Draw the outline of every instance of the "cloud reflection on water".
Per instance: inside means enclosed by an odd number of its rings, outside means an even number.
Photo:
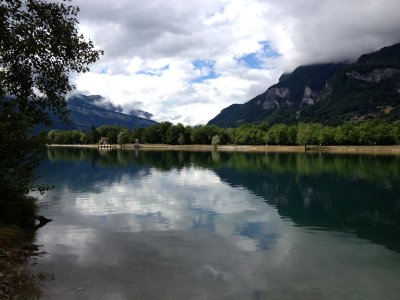
[[[357,238],[353,233],[341,233],[297,227],[293,221],[281,219],[275,206],[269,205],[262,196],[255,194],[253,190],[229,183],[215,170],[193,166],[170,169],[166,171],[150,167],[114,168],[104,169],[94,166],[75,174],[68,174],[56,166],[48,171],[49,178],[58,178],[57,188],[43,196],[39,203],[41,213],[54,219],[50,225],[42,228],[38,233],[38,242],[45,245],[43,250],[48,253],[39,263],[39,270],[56,274],[56,280],[48,284],[48,299],[116,299],[294,299],[351,299],[355,292],[363,299],[394,299],[398,288],[400,263],[399,256],[383,247]],[[256,181],[260,176],[255,172],[252,177],[237,170],[225,170],[224,176],[235,171],[257,184],[265,183],[265,191],[275,191],[270,181]],[[276,194],[283,199],[290,202],[287,194]],[[283,186],[287,187],[287,181],[282,180]]]
[[[83,193],[74,191],[65,186],[49,193],[46,197],[51,197],[50,193],[56,193],[60,198],[59,202],[61,211],[88,216],[107,216],[115,214],[129,214],[125,224],[120,224],[124,230],[134,232],[154,230],[159,231],[184,230],[203,230],[212,231],[219,235],[237,236],[237,246],[247,251],[265,249],[265,242],[272,243],[280,235],[279,222],[279,216],[274,208],[268,206],[245,189],[236,189],[221,181],[212,170],[191,168],[167,172],[152,170],[151,175],[140,177],[132,177],[125,173],[118,181],[110,182],[99,181],[93,184],[92,188],[95,192],[87,191]],[[259,234],[253,236],[247,231],[239,230],[240,227],[244,227],[250,222],[260,227]],[[272,236],[275,238],[268,238],[264,236]]]

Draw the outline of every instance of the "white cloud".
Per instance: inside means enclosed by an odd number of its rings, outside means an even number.
[[[81,7],[80,28],[83,33],[94,41],[95,45],[105,51],[104,57],[93,66],[90,73],[79,75],[75,80],[77,89],[104,96],[116,104],[122,104],[128,111],[134,103],[140,102],[141,106],[137,108],[153,113],[157,121],[169,121],[191,124],[205,123],[230,104],[246,102],[276,82],[282,72],[291,70],[301,64],[357,58],[361,54],[400,41],[400,13],[397,0],[352,0],[299,1],[279,0],[239,0],[169,1],[153,0],[144,2],[139,0],[127,1],[88,0],[75,2]],[[253,68],[239,59],[243,56],[256,53],[262,68]],[[266,41],[279,56],[270,58],[261,51]],[[193,65],[193,61],[208,61],[213,63],[201,71]]]

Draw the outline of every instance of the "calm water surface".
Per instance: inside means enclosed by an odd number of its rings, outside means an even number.
[[[40,181],[53,184],[56,188],[39,198],[40,213],[55,220],[37,231],[37,242],[47,254],[40,258],[32,271],[52,273],[56,279],[45,283],[44,299],[400,299],[400,157],[387,157],[254,153],[214,153],[113,151],[100,153],[96,150],[84,149],[51,149],[38,172],[44,176]]]

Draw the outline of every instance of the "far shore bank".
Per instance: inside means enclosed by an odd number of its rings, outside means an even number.
[[[221,145],[216,148],[211,145],[177,145],[155,144],[140,144],[140,149],[144,150],[163,151],[167,150],[174,151],[208,151],[235,152],[291,152],[296,153],[305,152],[304,146],[290,146],[268,145]],[[307,152],[314,153],[363,154],[386,155],[400,155],[400,145],[382,146],[325,146],[309,145],[307,148]],[[99,144],[87,144],[83,145],[79,144],[70,145],[58,144],[53,144],[48,147],[61,147],[84,148],[99,148]],[[102,146],[101,150],[121,149],[120,145],[113,144],[115,145],[108,145],[108,147]],[[124,144],[123,149],[129,150],[136,149],[134,144]]]

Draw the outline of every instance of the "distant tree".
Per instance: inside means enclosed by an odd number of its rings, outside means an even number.
[[[181,133],[178,138],[178,144],[181,145],[185,144],[185,137],[183,133]]]
[[[83,137],[84,135],[82,131],[78,130],[73,130],[72,133],[72,143],[75,144],[81,144],[83,141]]]
[[[335,128],[328,126],[321,126],[320,128],[319,126],[319,131],[317,134],[317,140],[320,145],[331,145],[335,144]]]
[[[257,125],[245,124],[234,130],[233,134],[234,135],[230,137],[235,139],[237,144],[246,145],[260,145],[265,143],[266,137],[266,132],[260,129]]]
[[[356,129],[358,132],[358,143],[362,145],[373,145],[376,143],[373,130],[374,126],[374,124],[370,121],[365,121],[358,125]]]
[[[216,150],[219,144],[220,146],[221,141],[219,135],[214,135],[212,139],[212,145],[213,145]]]
[[[118,141],[118,131],[114,130],[111,130],[107,132],[106,136],[108,140],[109,143],[112,144],[116,144]]]
[[[287,139],[288,145],[294,145],[296,144],[297,134],[297,127],[296,125],[292,125],[287,128]]]
[[[97,129],[93,126],[92,125],[91,129],[90,129],[84,134],[83,138],[83,142],[86,144],[91,144],[98,143],[100,138],[100,134]]]
[[[345,122],[335,128],[335,140],[336,144],[343,145],[353,145],[358,144],[359,138],[357,134],[358,133],[355,129],[354,123],[349,122]]]
[[[383,121],[378,121],[375,127],[374,133],[376,141],[376,144],[383,145],[387,145],[394,144],[395,140],[392,136],[391,131],[391,127],[388,123]]]
[[[183,134],[184,138],[183,144],[190,144],[192,143],[191,139],[192,131],[192,127],[190,126],[186,126]]]
[[[65,132],[63,131],[56,131],[54,134],[54,143],[57,144],[64,144],[66,143],[66,139]]]
[[[307,145],[314,144],[315,144],[316,140],[315,135],[316,137],[316,132],[314,132],[313,125],[313,124],[300,123],[297,127],[297,144],[299,145],[303,145],[305,150],[307,149]]]
[[[54,143],[54,139],[56,134],[56,130],[52,130],[50,131],[49,131],[48,135],[48,139],[50,143]]]
[[[228,133],[226,129],[220,129],[220,131],[218,135],[220,138],[220,144],[222,145],[226,145],[230,143],[231,143],[229,134]]]
[[[392,126],[391,131],[391,133],[390,131],[393,140],[396,145],[400,144],[400,121],[396,121]]]
[[[183,136],[185,129],[185,128],[182,124],[178,123],[177,125],[173,125],[168,128],[167,133],[167,144],[171,144],[174,145],[179,144],[178,140],[181,135]]]
[[[144,143],[157,143],[158,137],[158,135],[156,130],[153,125],[152,127],[144,128],[141,135],[141,142]]]
[[[168,122],[162,122],[155,125],[154,126],[156,127],[158,136],[158,141],[163,144],[167,144],[168,142],[168,132],[171,127],[172,127],[172,123]]]
[[[228,128],[226,132],[229,137],[229,141],[230,143],[235,145],[239,144],[239,130],[236,128]]]
[[[124,130],[120,132],[119,131],[117,138],[118,144],[122,147],[124,146],[122,145],[129,143],[130,135],[128,131],[129,130]]]
[[[213,125],[208,125],[202,126],[204,125],[200,126],[197,126],[192,129],[191,139],[193,144],[197,144],[210,145],[212,140],[213,136],[218,134],[219,132],[219,128]]]
[[[284,124],[274,124],[268,131],[266,135],[267,143],[269,144],[286,145],[289,143],[288,136],[288,126]]]
[[[162,122],[154,125],[143,130],[142,137],[142,141],[145,143],[159,144],[157,143],[167,144],[168,142],[168,134],[169,130],[172,125],[172,123],[168,122]]]
[[[140,141],[144,140],[142,138],[143,133],[145,129],[143,128],[135,128],[137,129],[133,129],[131,133],[131,138],[133,142],[136,138],[137,139]]]

